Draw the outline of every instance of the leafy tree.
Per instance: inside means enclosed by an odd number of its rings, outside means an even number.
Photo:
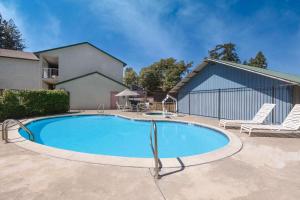
[[[15,50],[23,50],[25,47],[24,42],[22,38],[22,34],[20,32],[12,19],[8,20],[8,21],[2,18],[2,16],[0,13],[0,48],[10,49]]]
[[[177,60],[173,58],[168,58],[166,59],[161,59],[160,61],[156,62],[151,65],[147,67],[142,69],[140,73],[140,85],[148,91],[150,92],[159,91],[167,92],[168,91],[172,88],[181,80],[182,76],[188,73],[189,69],[192,65],[192,63],[186,63],[183,61],[178,61],[177,63]]]
[[[223,44],[220,44],[215,46],[215,48],[209,51],[209,58],[222,60],[226,61],[237,62],[235,63],[240,63],[240,60],[238,55],[236,52],[236,45],[232,43],[227,43]]]
[[[138,76],[136,72],[135,72],[133,68],[129,67],[127,69],[126,67],[124,78],[124,84],[130,87],[133,85],[138,85]]]
[[[147,68],[143,68],[140,72],[139,81],[140,86],[142,86],[146,91],[151,92],[158,91],[160,87],[162,80],[161,82],[161,78],[159,72],[157,71],[152,67],[145,67]]]
[[[180,61],[176,62],[176,60],[172,58],[170,58],[166,60],[165,70],[163,74],[163,81],[162,90],[164,91],[168,91],[174,87],[182,78],[183,76],[189,72],[189,70],[192,66],[192,62],[186,63],[184,61]]]
[[[263,53],[260,51],[256,54],[255,58],[250,58],[248,65],[261,68],[265,68],[263,69],[267,68],[268,64],[267,65],[267,60]]]

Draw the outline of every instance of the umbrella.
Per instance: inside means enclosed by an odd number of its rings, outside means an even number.
[[[127,89],[126,89],[121,92],[115,95],[115,96],[120,97],[126,97],[126,104],[125,106],[129,105],[128,104],[128,97],[131,96],[139,96],[140,94],[134,91]]]
[[[128,89],[126,89],[121,92],[115,95],[116,96],[120,97],[121,96],[128,96],[126,97],[131,96],[139,96],[139,93],[136,92]]]

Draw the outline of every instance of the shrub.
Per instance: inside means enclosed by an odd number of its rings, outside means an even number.
[[[1,99],[0,104],[0,121],[1,123],[4,119],[3,110],[3,104]]]
[[[0,101],[0,121],[8,118],[18,118],[35,116],[55,114],[64,113],[69,110],[69,95],[65,91],[59,90],[25,90],[19,91],[5,90],[3,94],[2,103]]]
[[[19,92],[9,90],[5,90],[3,94],[2,104],[2,116],[4,119],[11,118],[20,118],[24,116],[25,107],[20,104],[20,97]]]

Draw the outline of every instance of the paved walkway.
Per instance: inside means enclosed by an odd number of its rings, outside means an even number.
[[[38,199],[85,199],[120,199],[125,200],[146,199],[192,199],[199,200],[218,199],[222,200],[231,199],[258,199],[287,200],[300,199],[300,138],[292,138],[262,137],[249,137],[245,134],[239,134],[238,131],[232,131],[240,137],[244,145],[240,152],[228,158],[210,163],[182,169],[162,169],[163,178],[156,182],[152,178],[151,169],[145,168],[133,168],[90,164],[50,157],[25,150],[12,143],[8,144],[0,143],[0,199],[8,200],[13,199]],[[185,116],[181,119],[217,125],[217,121],[212,119],[189,116]],[[129,116],[137,116],[133,113],[125,113]],[[111,113],[117,111],[105,111]]]

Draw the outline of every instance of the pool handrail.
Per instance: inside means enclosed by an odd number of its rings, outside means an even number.
[[[152,121],[150,131],[150,146],[152,150],[153,153],[155,166],[154,171],[154,177],[155,179],[159,179],[160,178],[159,173],[160,168],[159,164],[158,149],[157,131],[157,125],[155,121],[153,119]],[[152,136],[154,132],[154,147],[153,144],[153,138]]]
[[[5,120],[2,124],[2,140],[5,140],[6,143],[8,143],[8,131],[7,129],[10,122],[14,122],[18,125],[28,134],[29,138],[29,140],[34,141],[35,141],[34,134],[18,120],[14,119],[9,119]]]

